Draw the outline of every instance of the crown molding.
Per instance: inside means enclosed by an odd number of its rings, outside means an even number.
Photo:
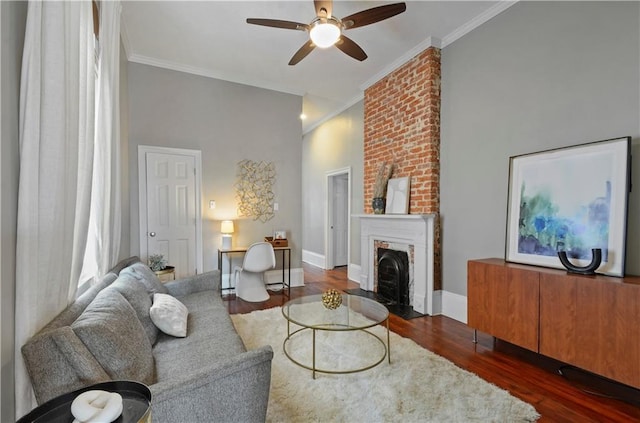
[[[511,1],[500,1],[495,5],[475,17],[452,32],[443,37],[441,49],[457,40],[506,10],[520,1],[521,0],[513,0]]]
[[[324,123],[337,116],[354,105],[358,102],[364,99],[364,92],[361,91],[359,94],[353,97],[342,105],[332,111],[324,116],[319,120],[308,126],[303,129],[303,136],[309,133],[320,126]]]
[[[124,50],[127,60],[130,60],[130,58],[132,54],[132,49],[129,36],[128,35],[128,31],[127,31],[124,19],[120,19],[120,37]]]
[[[359,88],[363,91],[382,79],[428,48],[432,47],[443,48],[480,26],[520,1],[514,0],[512,1],[501,1],[481,14],[475,17],[441,39],[434,37],[430,37],[420,43],[362,84]]]
[[[391,73],[405,64],[414,57],[430,47],[440,48],[441,44],[441,40],[436,37],[429,37],[401,56],[372,77],[363,83],[359,88],[364,91],[365,90]]]
[[[129,55],[128,60],[133,62],[167,69],[225,81],[264,89],[300,96],[304,96],[302,92],[289,89],[280,84],[263,81],[248,80],[237,76],[222,72],[218,72],[207,69],[187,65],[136,54]]]

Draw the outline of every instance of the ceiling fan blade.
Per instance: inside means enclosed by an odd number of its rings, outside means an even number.
[[[309,40],[296,52],[290,60],[288,64],[292,66],[297,64],[298,63],[303,59],[312,51],[316,48],[315,47],[314,43],[310,40]]]
[[[345,29],[350,29],[368,25],[387,19],[398,14],[403,13],[406,9],[406,3],[396,3],[394,4],[386,5],[373,8],[358,12],[342,19],[342,24]]]
[[[357,60],[361,61],[365,60],[368,56],[360,46],[352,40],[342,34],[339,41],[334,45],[346,54]]]
[[[270,19],[254,18],[247,18],[246,21],[249,25],[250,24],[286,29],[306,31],[308,29],[308,25],[306,24],[289,21],[281,20]]]
[[[316,15],[319,17],[323,17],[328,18],[332,16],[332,5],[333,1],[331,0],[314,0],[314,3],[316,11]]]

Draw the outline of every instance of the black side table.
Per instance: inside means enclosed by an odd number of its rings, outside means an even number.
[[[74,399],[81,393],[92,390],[102,390],[110,392],[115,392],[121,395],[123,400],[123,410],[121,416],[114,421],[118,423],[151,423],[151,393],[148,387],[142,383],[131,381],[110,381],[89,386],[57,397],[39,406],[26,415],[19,419],[16,423],[70,423],[75,419],[71,413],[71,405]]]

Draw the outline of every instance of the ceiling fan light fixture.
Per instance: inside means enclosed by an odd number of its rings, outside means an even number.
[[[341,35],[341,29],[338,21],[332,18],[328,19],[319,19],[312,23],[310,31],[310,39],[318,48],[327,48],[335,44],[339,39]]]
[[[384,5],[360,11],[341,19],[332,15],[333,0],[314,0],[316,16],[309,25],[291,21],[260,18],[247,18],[247,23],[257,25],[308,32],[309,38],[294,54],[289,61],[288,65],[292,66],[297,64],[316,48],[328,48],[335,45],[342,52],[356,60],[361,61],[367,59],[367,55],[357,43],[342,34],[343,31],[370,25],[390,18],[406,11],[406,6],[405,2]]]

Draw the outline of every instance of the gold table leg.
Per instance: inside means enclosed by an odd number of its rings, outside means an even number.
[[[313,378],[314,379],[316,379],[316,330],[312,328],[313,336],[313,341],[312,358]]]
[[[389,324],[389,319],[388,316],[386,321],[387,335],[387,346],[388,362],[391,363],[390,341]]]
[[[376,339],[380,343],[383,348],[383,353],[377,362],[362,368],[343,370],[342,371],[325,369],[318,369],[316,361],[316,332],[319,330],[328,330],[324,328],[304,327],[297,329],[292,333],[290,329],[290,321],[287,320],[287,336],[283,342],[283,352],[293,363],[299,366],[312,371],[313,379],[316,379],[316,373],[339,374],[347,374],[359,372],[371,369],[384,361],[385,356],[387,356],[388,362],[391,363],[390,350],[390,323],[387,317],[386,325],[387,327],[387,344],[385,344],[383,335],[379,336],[366,329],[358,329]],[[311,366],[297,360],[288,353],[287,348],[287,344],[291,341],[292,337],[305,330],[312,330],[312,361]]]

